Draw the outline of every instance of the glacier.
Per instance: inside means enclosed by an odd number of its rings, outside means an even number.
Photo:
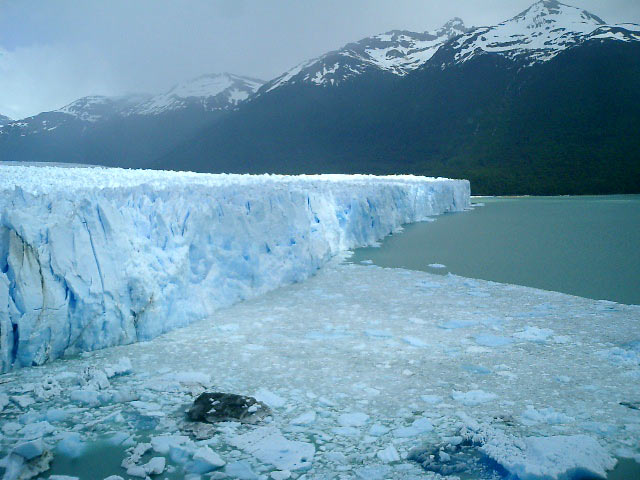
[[[308,278],[340,251],[373,243],[404,225],[447,212],[465,210],[471,202],[469,181],[406,176],[377,177],[360,175],[280,176],[218,175],[121,169],[0,165],[0,372],[19,367],[40,365],[62,356],[145,340],[209,316],[217,309]]]

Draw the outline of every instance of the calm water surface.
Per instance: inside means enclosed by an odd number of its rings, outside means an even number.
[[[630,304],[640,304],[640,195],[624,196],[493,198],[476,198],[473,203],[483,203],[472,211],[440,216],[437,221],[408,225],[402,233],[387,237],[380,248],[357,249],[350,261],[357,262],[369,260],[382,267],[397,267],[441,273],[451,272],[462,276],[528,286],[596,299],[603,299]],[[429,264],[445,264],[447,269],[434,269]]]

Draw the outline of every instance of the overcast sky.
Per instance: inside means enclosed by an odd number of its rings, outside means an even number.
[[[269,80],[300,62],[365,37],[393,29],[423,31],[437,28],[454,16],[460,16],[468,26],[492,25],[517,14],[529,6],[534,0],[152,0],[0,0],[0,114],[18,118],[58,108],[82,96],[92,94],[115,95],[133,92],[162,92],[178,82],[206,73],[227,71]],[[566,0],[571,4],[587,9],[610,23],[631,22],[640,24],[640,0]]]

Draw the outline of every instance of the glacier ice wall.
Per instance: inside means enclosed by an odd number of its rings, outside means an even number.
[[[0,165],[0,370],[36,365],[69,354],[150,339],[162,333],[206,317],[218,308],[308,277],[340,250],[371,244],[403,225],[445,212],[468,207],[470,190],[468,181],[405,176],[391,177],[325,175],[292,177],[282,176],[218,175],[94,168],[68,168]]]

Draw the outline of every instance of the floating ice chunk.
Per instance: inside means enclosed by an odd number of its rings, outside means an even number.
[[[0,412],[2,412],[7,405],[8,405],[10,400],[9,399],[8,395],[3,393],[0,393]]]
[[[210,375],[201,372],[189,371],[181,372],[173,373],[166,375],[165,379],[176,381],[180,383],[189,384],[200,384],[204,386],[210,385],[211,381]]]
[[[332,429],[332,432],[338,435],[349,437],[360,437],[362,432],[357,428],[353,427],[336,427]]]
[[[613,363],[628,366],[640,366],[640,349],[636,348],[628,348],[615,347],[608,349],[597,352],[597,354]]]
[[[151,443],[141,443],[128,450],[129,454],[122,462],[121,465],[124,468],[128,469],[132,467],[137,465],[145,454],[152,449]],[[134,474],[128,473],[130,475]]]
[[[481,451],[499,464],[513,476],[523,480],[568,480],[595,477],[605,479],[607,471],[615,467],[616,461],[594,438],[587,435],[544,436],[533,436],[522,438],[507,434],[501,430],[480,424],[463,413],[458,413],[466,425],[459,431],[463,438],[478,446]]]
[[[193,455],[193,461],[186,466],[185,469],[191,472],[205,474],[203,473],[208,473],[224,466],[226,463],[217,453],[207,446],[203,446],[195,451]]]
[[[390,467],[386,465],[382,465],[378,466],[373,465],[356,469],[355,473],[358,478],[362,480],[384,480],[391,471]]]
[[[23,427],[18,433],[26,440],[30,440],[40,438],[56,431],[56,428],[47,422],[43,421],[29,424]]]
[[[376,424],[372,425],[368,433],[374,437],[378,437],[384,435],[389,432],[389,428],[380,424],[376,423]]]
[[[153,457],[149,462],[143,465],[143,467],[147,475],[158,475],[164,472],[166,465],[166,459],[163,457]]]
[[[147,477],[147,473],[144,467],[142,466],[137,465],[133,465],[129,467],[128,466],[126,473],[130,476],[141,478],[145,478]]]
[[[179,445],[169,445],[169,456],[172,462],[179,464],[184,464],[190,460],[192,453],[192,448],[183,445],[177,444]]]
[[[470,373],[481,375],[487,375],[491,373],[491,370],[487,368],[480,365],[468,364],[464,364],[460,366],[464,370]]]
[[[408,344],[414,347],[423,348],[429,346],[429,344],[420,339],[416,337],[410,336],[405,336],[407,337],[403,337],[403,341]]]
[[[594,438],[586,435],[573,435],[571,436],[534,437],[524,438],[524,444],[519,451],[514,452],[510,449],[486,445],[481,449],[512,474],[523,480],[583,478],[589,476],[593,476],[605,479],[608,471],[614,468],[616,462]]]
[[[18,406],[23,409],[27,408],[35,403],[35,401],[31,395],[14,395],[10,397],[11,401]]]
[[[44,450],[44,444],[41,438],[23,443],[18,445],[13,449],[12,453],[19,455],[28,461],[39,456],[43,454]]]
[[[254,396],[255,399],[264,403],[272,408],[281,408],[286,404],[286,400],[278,395],[266,389],[260,389]]]
[[[562,335],[557,335],[553,337],[552,341],[558,344],[567,344],[571,342],[571,338],[570,336]]]
[[[127,357],[122,357],[118,362],[105,368],[105,373],[109,379],[115,376],[125,375],[132,372],[132,365],[131,360]]]
[[[92,366],[85,368],[81,378],[82,385],[85,389],[90,390],[102,390],[108,388],[110,385],[107,375],[104,371],[96,368]]]
[[[324,457],[327,461],[335,463],[343,464],[344,465],[348,463],[349,463],[349,459],[341,452],[335,451],[328,451],[324,453]]]
[[[523,331],[515,333],[514,337],[522,340],[540,343],[544,343],[550,337],[554,334],[553,330],[545,328],[541,328],[529,326],[527,326]]]
[[[573,422],[575,419],[561,412],[556,411],[550,407],[537,410],[531,406],[528,406],[521,416],[521,422],[525,425],[529,426],[539,424],[541,423],[551,425],[564,424]]]
[[[105,478],[104,480],[125,480],[120,476],[116,475],[112,475],[110,476]]]
[[[74,409],[53,408],[46,411],[45,419],[49,422],[57,423],[65,421],[69,416],[70,413],[73,413]]]
[[[428,419],[424,418],[419,418],[414,420],[410,426],[406,427],[402,427],[394,430],[393,435],[398,438],[404,438],[413,437],[427,433],[433,431],[434,427]]]
[[[80,478],[79,477],[64,475],[52,475],[48,477],[48,480],[80,480]],[[114,476],[108,478],[104,480],[110,480]],[[120,479],[122,480],[121,477],[116,477],[116,479]]]
[[[90,389],[80,389],[71,391],[70,396],[71,401],[84,405],[95,407],[101,404],[99,393],[98,391]]]
[[[8,421],[2,425],[2,430],[5,435],[13,435],[24,427],[21,424],[16,422]]]
[[[441,402],[442,401],[442,397],[437,395],[422,395],[421,398],[425,403],[432,404],[436,404]]]
[[[117,432],[110,436],[107,440],[108,443],[112,445],[118,446],[120,445],[128,447],[135,445],[135,443],[132,436],[125,432]]]
[[[360,412],[356,412],[352,413],[341,414],[338,418],[338,422],[341,426],[346,427],[360,427],[365,425],[369,419],[369,417],[367,414]]]
[[[384,339],[393,337],[393,335],[390,331],[386,330],[385,330],[366,329],[368,330],[365,330],[365,334],[370,337],[377,338],[384,338]]]
[[[153,450],[157,453],[165,455],[169,453],[171,446],[176,446],[183,445],[190,442],[189,437],[181,435],[164,435],[152,437],[150,440]]]
[[[287,470],[280,470],[272,472],[271,471],[270,478],[273,480],[287,480],[292,477],[291,476],[291,472]]]
[[[75,432],[65,432],[61,435],[63,439],[57,444],[56,448],[59,453],[69,458],[78,458],[82,456],[86,449],[86,444],[84,443],[80,434]]]
[[[475,337],[475,342],[479,345],[487,347],[499,347],[509,345],[514,341],[511,339],[506,337],[489,334],[480,334]]]
[[[291,424],[295,425],[304,426],[312,424],[316,421],[316,411],[308,411],[298,416],[291,420]]]
[[[446,329],[455,329],[468,328],[474,326],[478,324],[478,322],[471,320],[451,320],[444,323],[437,325],[441,328]]]
[[[453,399],[461,403],[466,406],[474,406],[492,401],[499,397],[495,394],[486,392],[482,390],[473,390],[466,392],[462,392],[454,390],[451,395]]]
[[[35,396],[41,401],[46,401],[54,397],[59,396],[62,391],[62,389],[60,385],[56,379],[51,377],[46,377],[44,380],[35,386],[34,391]]]
[[[429,264],[428,267],[435,269],[443,269],[447,268],[446,265],[441,264],[437,263],[432,263],[434,264]]]
[[[253,455],[261,461],[265,463],[270,464],[281,470],[300,471],[309,469],[315,453],[315,448],[313,444],[299,441],[291,441],[287,439],[274,427],[260,427],[245,434],[231,437],[229,441],[232,445]]]
[[[259,477],[254,473],[249,463],[245,461],[239,461],[227,464],[224,471],[229,477],[240,480],[258,480]]]
[[[372,260],[368,259],[367,260],[363,260],[359,262],[362,264],[367,265],[372,265],[374,262]]]
[[[389,444],[385,449],[378,451],[376,455],[381,461],[385,463],[389,463],[396,462],[400,460],[400,456],[397,450],[393,444]]]

